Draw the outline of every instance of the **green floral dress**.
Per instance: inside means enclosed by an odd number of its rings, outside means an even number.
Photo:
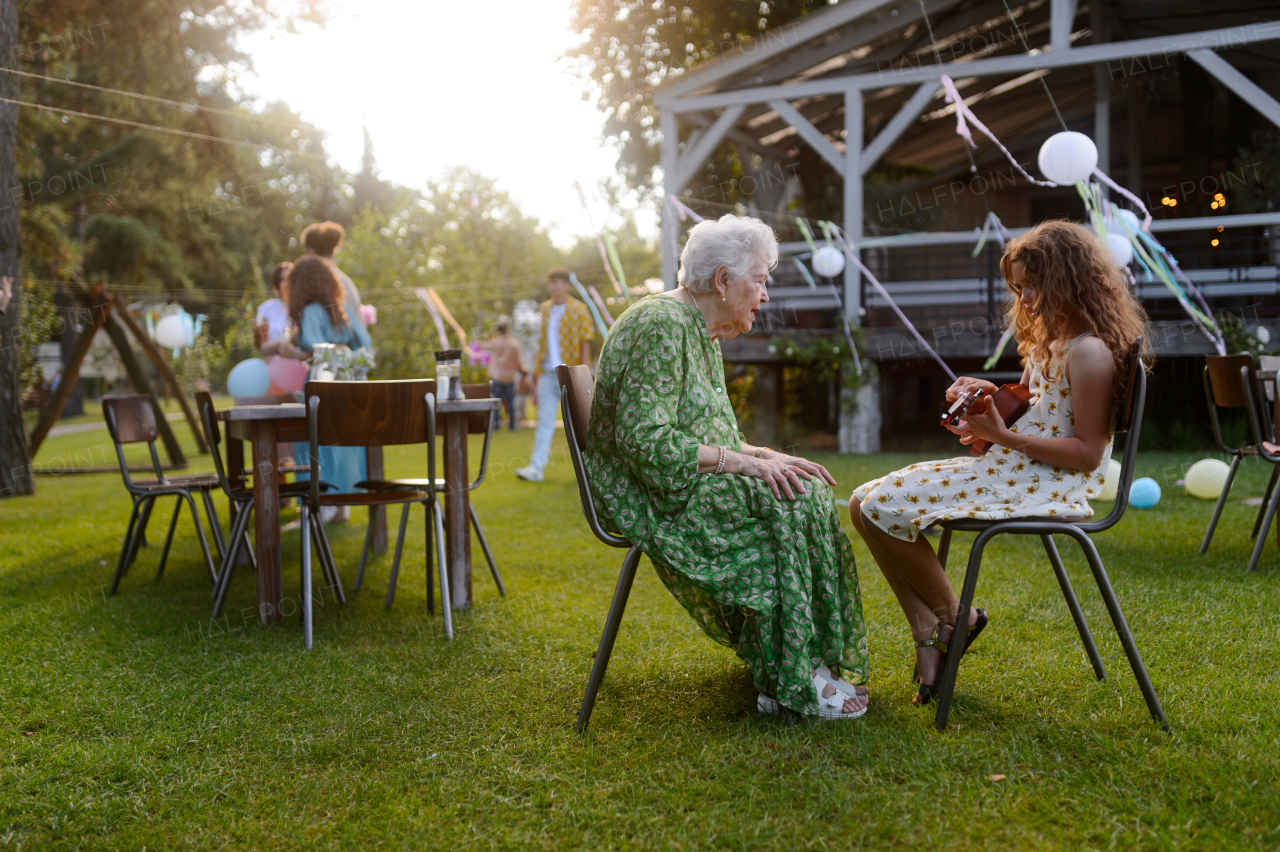
[[[812,669],[821,662],[839,669],[854,683],[865,682],[868,671],[867,638],[851,545],[841,527],[829,486],[814,480],[806,482],[806,494],[794,501],[778,500],[764,481],[740,475],[698,474],[698,444],[740,449],[741,441],[726,389],[721,352],[696,308],[670,297],[652,296],[636,304],[617,321],[607,337],[599,363],[585,461],[603,521],[644,550],[664,584],[711,638],[733,649],[751,667],[757,689],[797,712],[815,714],[818,709]]]

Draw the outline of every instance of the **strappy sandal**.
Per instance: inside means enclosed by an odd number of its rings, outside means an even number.
[[[926,706],[941,692],[941,686],[936,676],[934,684],[925,684],[921,682],[918,665],[913,674],[913,682],[919,684],[915,706]],[[938,674],[941,675],[946,665],[949,649],[949,643],[939,640],[939,634],[944,622],[939,621],[928,639],[914,641],[915,648],[935,646],[943,653]],[[986,612],[981,608],[974,608],[977,615],[974,625],[970,625],[964,646],[961,652],[961,659],[986,626],[989,620]]]
[[[834,687],[847,698],[866,698],[870,692],[866,686],[856,685],[841,677],[837,677],[825,664],[817,667],[816,673]]]
[[[855,719],[866,714],[869,704],[854,712],[843,712],[844,702],[852,697],[842,692],[839,686],[827,680],[819,674],[815,674],[813,683],[818,697],[819,712],[815,716],[822,720]],[[759,693],[757,701],[757,708],[762,714],[775,715],[781,710],[776,698]],[[824,698],[822,694],[826,686],[835,686],[835,692],[830,696]]]

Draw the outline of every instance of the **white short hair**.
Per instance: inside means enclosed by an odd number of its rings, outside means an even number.
[[[746,275],[758,260],[763,260],[770,269],[778,263],[778,244],[776,236],[770,227],[758,219],[727,214],[716,221],[708,219],[692,227],[680,257],[678,283],[693,293],[704,293],[712,291],[715,272],[722,267],[726,267],[729,280],[735,281]]]

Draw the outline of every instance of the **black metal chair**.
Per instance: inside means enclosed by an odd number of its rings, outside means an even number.
[[[1248,572],[1255,572],[1273,520],[1280,505],[1280,488],[1276,485],[1280,476],[1280,454],[1267,448],[1276,446],[1265,441],[1266,435],[1274,435],[1274,429],[1264,393],[1256,377],[1251,357],[1246,355],[1247,362],[1242,362],[1238,368],[1239,393],[1244,399],[1254,443],[1247,451],[1273,465],[1272,475],[1253,527],[1254,546],[1248,566]],[[1220,511],[1230,485],[1230,477],[1215,509],[1215,521]],[[1215,435],[1222,444],[1214,417]],[[1232,476],[1238,462],[1233,460]],[[1263,411],[1260,417],[1258,408]]]
[[[1140,357],[1142,338],[1134,343],[1130,358],[1130,396],[1116,419],[1116,434],[1127,431],[1120,478],[1112,511],[1101,520],[1084,522],[1046,518],[987,521],[964,519],[943,522],[938,555],[945,569],[952,532],[959,531],[979,533],[970,550],[951,647],[963,648],[968,634],[968,617],[973,601],[984,549],[991,539],[1000,534],[1038,535],[1041,539],[1098,680],[1106,680],[1106,672],[1052,537],[1056,534],[1068,535],[1080,544],[1152,717],[1168,731],[1169,725],[1096,548],[1089,534],[1105,531],[1118,523],[1127,508],[1145,404],[1146,376]],[[947,655],[935,719],[937,730],[945,730],[962,654]]]
[[[582,365],[571,367],[561,364],[555,370],[561,390],[562,419],[578,485],[581,506],[589,526],[598,539],[611,547],[628,549],[624,558],[575,728],[579,732],[584,731],[588,725],[599,688],[603,680],[642,554],[640,548],[625,539],[607,532],[600,523],[582,457],[586,444],[594,382],[589,366]]]
[[[1270,410],[1265,404],[1261,405],[1266,432],[1262,434],[1254,422],[1257,418],[1254,404],[1257,392],[1253,356],[1246,354],[1222,356],[1207,356],[1203,377],[1210,422],[1215,440],[1221,450],[1232,456],[1229,473],[1213,512],[1199,551],[1202,556],[1207,552],[1243,457],[1254,455],[1272,462],[1272,473],[1253,526],[1252,537],[1257,538],[1280,475],[1280,459],[1266,452],[1263,442],[1263,435],[1272,433]],[[1218,412],[1218,407],[1243,410],[1249,413],[1254,443],[1235,448],[1228,446],[1223,437]],[[1260,549],[1255,547],[1256,552],[1250,564],[1250,571],[1255,568]]]
[[[320,479],[324,474],[319,452],[321,446],[364,447],[426,443],[428,473],[435,476],[435,383],[431,380],[392,381],[308,382],[303,390],[307,403],[311,473],[302,507],[303,526],[319,516],[321,506],[375,506],[419,501],[428,507],[426,529],[426,568],[429,599],[431,586],[433,527],[441,581],[441,599],[446,637],[453,639],[452,619],[444,543],[444,515],[433,488],[322,494]],[[311,648],[312,620],[310,589],[310,554],[308,538],[304,536],[302,578],[304,635],[307,648]]]
[[[154,444],[158,434],[154,402],[150,396],[142,394],[106,395],[102,401],[104,418],[116,450],[125,487],[132,499],[131,515],[110,590],[113,595],[117,593],[121,580],[138,554],[156,499],[166,496],[175,496],[175,505],[156,575],[157,579],[163,574],[183,502],[188,504],[211,581],[217,582],[217,574],[193,496],[198,493],[204,503],[220,558],[225,548],[215,510],[209,492],[218,485],[216,478],[209,475],[196,475],[168,478],[164,473]],[[136,481],[131,478],[123,445],[147,442],[156,480]]]
[[[257,566],[254,550],[248,531],[248,523],[253,511],[255,499],[253,489],[233,486],[227,475],[221,456],[221,433],[211,395],[206,391],[196,393],[196,403],[202,422],[207,444],[213,457],[217,481],[235,512],[228,540],[234,543],[242,543],[255,570]],[[330,585],[341,602],[346,603],[324,528],[317,517],[312,516],[307,527],[321,555],[322,568]],[[213,618],[221,614],[237,558],[238,544],[223,549],[222,559],[213,593]],[[304,499],[311,483],[305,482],[279,483],[280,498]],[[320,488],[327,491],[331,486],[322,482]]]
[[[433,487],[438,494],[446,493],[446,480],[436,477],[433,466],[426,478],[410,478],[387,480],[368,480],[357,483],[356,487],[381,492],[416,490]],[[468,415],[468,434],[485,434],[479,471],[475,480],[468,485],[467,491],[473,491],[481,485],[486,476],[494,419],[486,415]],[[393,603],[401,556],[412,502],[404,502],[402,511],[386,599],[385,607],[388,611]],[[500,596],[506,596],[506,590],[477,514],[473,500],[469,501],[470,523],[476,534]],[[373,525],[367,528],[354,587],[355,592],[361,588],[365,567],[373,536]],[[491,384],[462,384],[464,395],[469,399],[484,399],[492,396]],[[429,611],[434,612],[431,574],[427,573],[427,597]]]

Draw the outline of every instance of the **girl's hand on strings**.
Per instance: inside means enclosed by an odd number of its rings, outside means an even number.
[[[984,399],[987,410],[981,414],[970,414],[957,426],[947,425],[947,429],[959,436],[962,444],[969,445],[979,439],[1003,446],[1011,446],[1013,435],[1007,428],[995,405],[994,398],[987,394]]]
[[[946,393],[946,402],[954,402],[963,394],[974,388],[978,388],[985,394],[994,394],[997,389],[996,385],[988,381],[976,378],[962,376],[956,380]]]

